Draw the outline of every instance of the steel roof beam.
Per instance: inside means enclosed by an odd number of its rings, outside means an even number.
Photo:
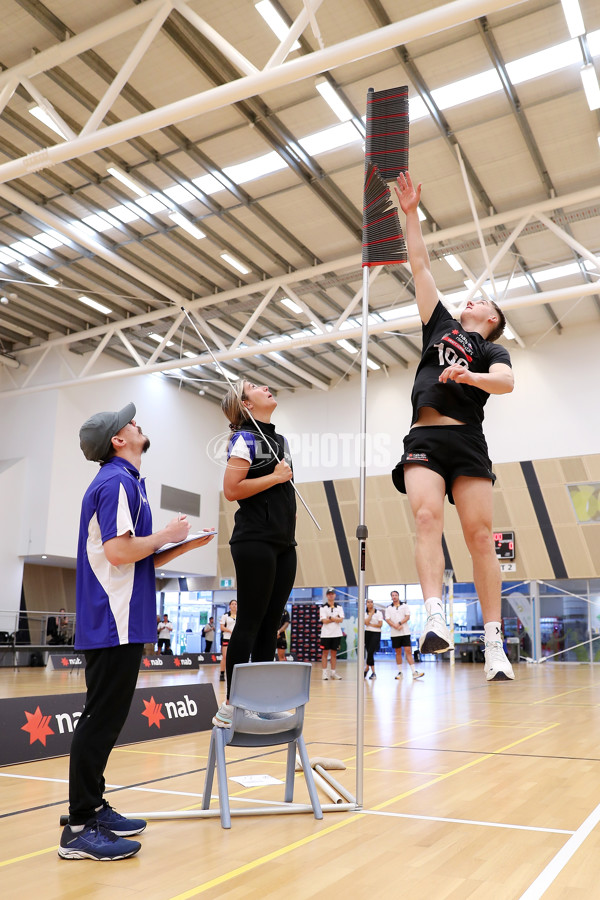
[[[355,37],[300,58],[285,62],[270,70],[247,76],[171,103],[92,133],[66,141],[0,165],[0,182],[4,182],[115,144],[229,105],[270,90],[314,76],[326,69],[331,69],[397,47],[400,42],[412,41],[472,20],[487,13],[516,5],[524,0],[455,0],[449,3]],[[14,77],[13,70],[8,69],[8,78]]]

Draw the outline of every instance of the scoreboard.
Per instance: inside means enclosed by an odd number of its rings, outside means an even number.
[[[498,559],[505,560],[513,560],[515,557],[515,549],[514,532],[510,531],[498,532],[493,534],[496,555]]]

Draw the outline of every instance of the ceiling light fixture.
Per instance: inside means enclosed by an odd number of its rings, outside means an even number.
[[[283,19],[280,14],[269,0],[261,0],[255,4],[255,8],[281,42],[285,39],[290,29]],[[290,49],[295,50],[300,49],[300,45],[297,40]]]
[[[59,280],[54,278],[43,271],[29,264],[24,263],[19,266],[19,269],[34,278],[50,286],[55,286],[59,284]]]
[[[83,295],[79,297],[80,302],[81,302],[100,313],[106,315],[110,314],[112,310],[95,300],[89,297]]]
[[[581,78],[589,108],[592,111],[600,108],[600,87],[593,62],[583,66],[580,71]]]
[[[193,237],[198,240],[203,239],[206,235],[182,214],[178,212],[169,213],[169,218]]]
[[[353,345],[346,339],[340,339],[336,341],[338,345],[339,345],[350,354],[354,355],[358,353],[358,349]]]
[[[156,333],[149,333],[147,336],[158,343],[162,343],[164,336],[160,335]],[[173,346],[173,341],[167,341],[165,346],[169,347]]]
[[[585,34],[585,27],[581,11],[578,0],[561,0],[562,6],[570,36],[575,38],[581,35]]]
[[[333,86],[324,76],[320,76],[316,81],[316,87],[318,92],[341,122],[345,122],[349,121],[353,118],[353,114],[340,95]]]
[[[228,253],[225,252],[220,254],[221,258],[234,268],[243,274],[249,274],[251,270],[247,268],[244,264]]]
[[[367,367],[372,370],[378,370],[381,368],[379,364],[369,358],[367,358]]]
[[[29,108],[29,113],[44,125],[64,139],[68,139],[68,135],[64,133],[60,126],[50,115],[46,110],[37,105],[35,105]]]
[[[452,254],[448,254],[443,257],[444,259],[454,272],[458,272],[462,270],[462,266],[456,257]]]
[[[291,299],[286,296],[279,301],[291,311],[296,314],[302,314],[303,311],[300,306]]]
[[[141,187],[132,177],[117,166],[107,166],[107,172],[118,180],[139,197],[144,197],[148,194],[147,190]]]

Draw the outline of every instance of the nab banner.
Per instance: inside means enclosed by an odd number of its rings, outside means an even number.
[[[140,671],[148,672],[153,671],[177,670],[181,671],[186,670],[192,671],[198,669],[198,654],[184,654],[177,656],[169,654],[164,655],[150,656],[144,656],[141,661],[140,666]]]
[[[83,653],[79,654],[51,654],[49,658],[53,670],[60,670],[64,671],[68,669],[80,669],[85,667],[85,657]]]
[[[85,698],[85,693],[64,694],[0,700],[0,766],[69,754],[73,733],[82,714]],[[212,729],[212,716],[218,708],[212,684],[185,684],[179,686],[136,688],[129,714],[116,745],[133,743]]]

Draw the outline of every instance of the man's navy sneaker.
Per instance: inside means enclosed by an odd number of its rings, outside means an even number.
[[[129,819],[121,815],[104,800],[102,809],[98,812],[96,817],[98,822],[120,837],[125,837],[135,835],[143,832],[147,824],[145,820],[139,819]]]
[[[141,849],[141,844],[137,841],[127,840],[117,836],[107,828],[96,821],[90,821],[81,832],[73,833],[69,824],[64,827],[57,854],[63,859],[92,859],[100,861],[107,861],[123,859],[134,855]]]

